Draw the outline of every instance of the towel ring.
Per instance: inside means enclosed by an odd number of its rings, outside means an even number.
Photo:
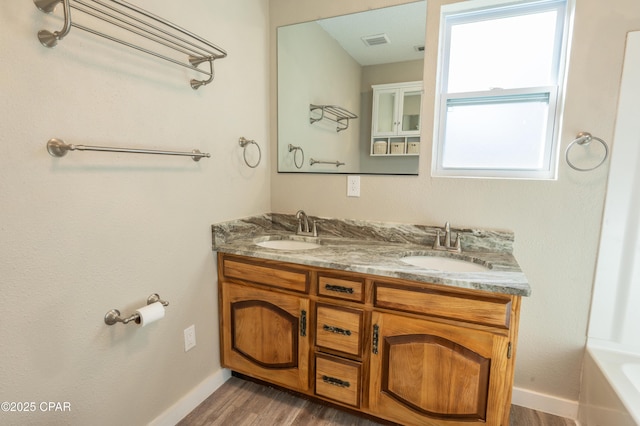
[[[301,169],[304,163],[304,153],[301,147],[297,146],[293,146],[292,144],[289,144],[288,147],[289,152],[295,151],[293,157],[296,168]],[[300,165],[298,165],[297,158],[297,152],[300,151],[302,156],[301,160]]]
[[[261,150],[259,145],[253,140],[249,140],[243,137],[239,137],[239,145],[244,148],[243,149],[243,158],[246,165],[251,168],[255,168],[260,164],[261,160]],[[249,163],[247,159],[246,154],[247,145],[250,145],[248,144],[253,144],[257,147],[259,156],[257,162],[253,165]]]
[[[565,159],[569,166],[575,170],[580,171],[590,171],[594,170],[599,167],[605,162],[608,157],[609,153],[609,148],[605,141],[600,138],[592,136],[589,132],[581,132],[577,134],[576,139],[569,144],[566,149],[565,154]],[[580,168],[573,164],[569,158],[569,153],[572,147],[576,144],[583,146],[586,146],[590,144],[592,140],[598,141],[603,147],[605,151],[604,155],[602,159],[599,163],[594,166],[590,168]]]

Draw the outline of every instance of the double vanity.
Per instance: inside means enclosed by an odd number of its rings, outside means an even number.
[[[218,277],[222,365],[240,374],[382,420],[405,425],[460,425],[479,424],[508,426],[521,297],[530,295],[529,285],[512,254],[513,237],[511,233],[451,228],[452,239],[460,235],[461,254],[452,247],[437,247],[444,229],[426,226],[329,219],[317,220],[318,236],[300,235],[300,220],[293,215],[268,214],[212,225],[214,251],[218,252]]]

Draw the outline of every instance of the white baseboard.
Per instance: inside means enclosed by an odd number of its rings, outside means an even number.
[[[231,371],[227,369],[222,369],[207,378],[186,395],[148,424],[150,426],[174,426],[214,392],[231,377]]]
[[[578,419],[579,402],[561,398],[524,389],[513,387],[512,404],[536,410],[574,420]]]

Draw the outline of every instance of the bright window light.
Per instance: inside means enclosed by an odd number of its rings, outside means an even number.
[[[544,179],[555,178],[555,130],[558,113],[557,102],[560,84],[560,69],[566,1],[553,0],[523,3],[444,15],[441,42],[442,52],[440,60],[440,86],[437,126],[434,145],[434,175],[442,176],[539,178]]]

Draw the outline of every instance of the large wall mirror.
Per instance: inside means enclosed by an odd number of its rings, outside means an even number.
[[[299,173],[378,174],[417,175],[421,140],[420,129],[422,97],[422,84],[426,18],[426,1],[418,1],[405,4],[309,22],[283,26],[277,29],[278,161],[278,172]]]

